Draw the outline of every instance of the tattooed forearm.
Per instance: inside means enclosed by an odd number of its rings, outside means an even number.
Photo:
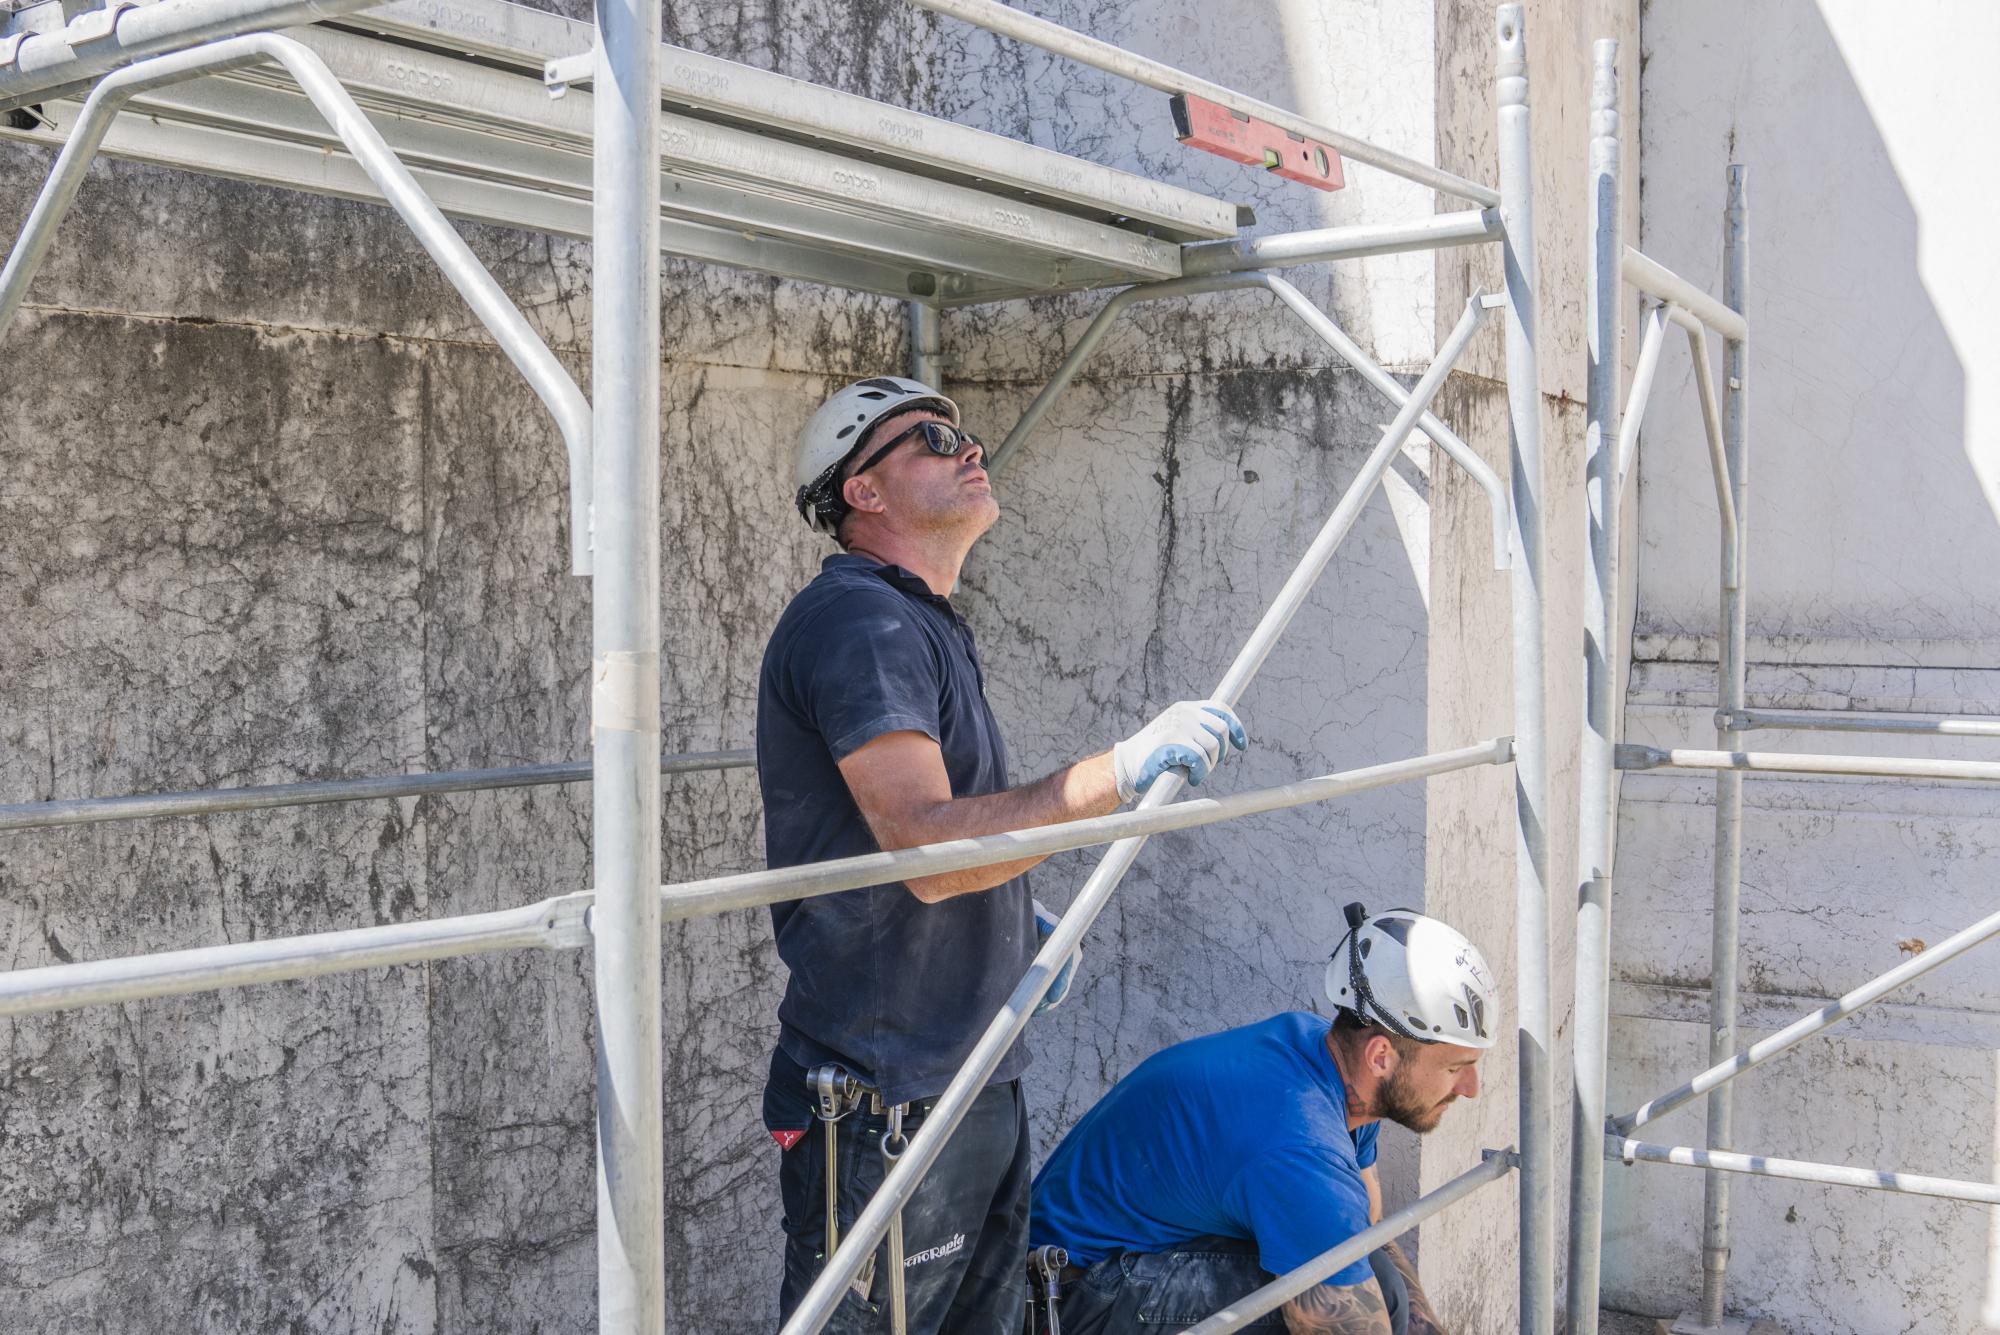
[[[1380,1289],[1372,1278],[1359,1284],[1336,1287],[1318,1284],[1289,1302],[1281,1309],[1289,1335],[1390,1335],[1391,1325]]]
[[[1407,1289],[1409,1310],[1407,1330],[1409,1335],[1447,1335],[1419,1281],[1416,1269],[1395,1243],[1391,1242],[1385,1246],[1386,1253],[1404,1280]]]

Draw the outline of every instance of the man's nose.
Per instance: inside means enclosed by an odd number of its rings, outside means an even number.
[[[969,462],[977,464],[983,468],[985,467],[984,447],[980,442],[968,435],[964,440],[964,445],[962,453],[966,455]]]
[[[1468,1066],[1461,1074],[1454,1087],[1454,1093],[1461,1097],[1470,1099],[1478,1097],[1480,1084],[1477,1068]]]

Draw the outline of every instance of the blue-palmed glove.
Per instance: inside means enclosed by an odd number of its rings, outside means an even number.
[[[1113,748],[1114,773],[1121,800],[1133,802],[1167,769],[1181,769],[1190,785],[1199,786],[1230,751],[1247,750],[1248,736],[1234,712],[1217,700],[1181,701],[1169,707],[1144,728]]]
[[[1080,945],[1069,957],[1033,1013],[1038,1015],[1059,1005],[1068,995],[1081,954]],[[1038,950],[1054,932],[1061,918],[1036,899],[1033,903]]]

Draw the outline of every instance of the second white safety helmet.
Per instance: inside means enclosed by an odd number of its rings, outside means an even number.
[[[1446,1043],[1480,1050],[1493,1046],[1498,1017],[1498,998],[1492,972],[1476,946],[1448,924],[1407,909],[1393,909],[1371,918],[1361,904],[1353,903],[1344,910],[1349,929],[1334,951],[1325,973],[1325,988],[1330,1003],[1392,1033],[1424,1043]]]
[[[841,493],[840,466],[876,425],[900,413],[927,408],[944,415],[954,427],[960,425],[960,411],[953,401],[922,382],[902,377],[878,376],[859,381],[836,392],[815,412],[800,434],[793,455],[795,503],[803,518],[817,531],[833,535],[849,509]]]

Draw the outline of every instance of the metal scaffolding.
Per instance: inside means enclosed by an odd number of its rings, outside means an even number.
[[[1992,915],[1765,1039],[1738,1050],[1738,936],[1744,777],[1756,773],[2000,782],[2000,762],[1742,751],[1743,732],[1760,727],[1973,736],[2000,735],[1992,721],[1750,710],[1745,702],[1748,460],[1748,228],[1744,168],[1730,164],[1722,218],[1723,297],[1719,300],[1623,242],[1619,211],[1622,154],[1617,110],[1616,42],[1605,38],[1594,45],[1588,181],[1590,222],[1586,466],[1587,556],[1584,564],[1585,696],[1582,752],[1567,1329],[1575,1335],[1595,1335],[1599,1321],[1604,1162],[1608,1157],[1705,1169],[1700,1309],[1673,1324],[1678,1335],[1744,1335],[1750,1323],[1726,1316],[1730,1174],[1749,1174],[1985,1203],[2000,1201],[1995,1185],[1735,1153],[1732,1080],[2000,933],[2000,914]],[[1720,602],[1715,750],[1619,744],[1619,507],[1637,457],[1640,429],[1670,324],[1686,332],[1718,504]],[[1607,1117],[1610,955],[1618,773],[1663,768],[1714,771],[1716,780],[1708,1068],[1678,1088],[1623,1115]],[[1707,1097],[1706,1148],[1655,1145],[1627,1138],[1639,1127],[1700,1097]],[[1627,284],[1640,293],[1642,338],[1621,411],[1621,301]],[[1708,333],[1722,339],[1719,405]]]
[[[604,1333],[655,1335],[665,1324],[660,923],[1094,845],[1110,845],[1057,928],[785,1327],[787,1335],[818,1331],[1151,836],[1482,765],[1515,768],[1519,1140],[1361,1235],[1201,1324],[1203,1334],[1241,1328],[1372,1247],[1518,1169],[1521,1331],[1554,1332],[1554,1147],[1549,986],[1542,497],[1529,90],[1521,6],[1500,6],[1495,31],[1499,186],[1473,182],[990,0],[913,0],[916,4],[1159,90],[1199,96],[1475,206],[1408,222],[1245,238],[1218,201],[900,109],[661,45],[656,0],[599,0],[595,27],[489,0],[454,5],[242,0],[124,0],[68,19],[54,6],[29,11],[0,45],[0,111],[35,108],[5,133],[62,150],[0,281],[2,334],[95,151],[345,197],[389,199],[551,409],[569,451],[572,566],[594,584],[591,763],[0,807],[0,829],[593,779],[593,886],[507,911],[0,973],[0,1017],[506,950],[592,948],[598,1026],[598,1299]],[[937,375],[941,307],[1069,290],[1119,288],[996,454],[996,465],[1025,441],[1121,311],[1133,303],[1250,287],[1274,296],[1397,407],[1394,418],[1213,693],[1237,701],[1332,560],[1412,432],[1422,432],[1471,475],[1491,505],[1495,564],[1511,570],[1514,736],[1228,797],[1183,801],[1177,775],[1158,780],[1136,809],[1098,818],[819,864],[660,886],[660,777],[744,763],[740,752],[660,758],[659,308],[661,251],[909,299],[915,371]],[[1300,264],[1497,241],[1504,290],[1471,297],[1427,372],[1407,391],[1276,270]],[[594,403],[583,396],[444,219],[446,214],[592,239]],[[1428,409],[1464,349],[1496,312],[1505,344],[1511,449],[1505,481]],[[1727,411],[1741,453],[1740,333]]]

